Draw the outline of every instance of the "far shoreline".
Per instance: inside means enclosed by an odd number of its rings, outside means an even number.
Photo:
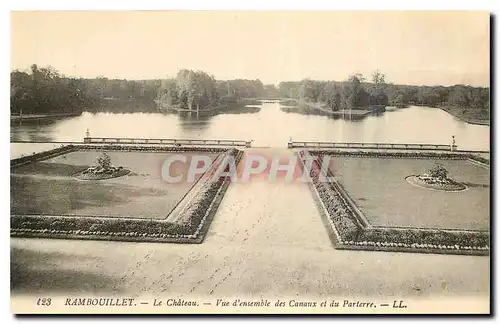
[[[468,124],[486,126],[491,126],[491,119],[486,120],[482,120],[473,118],[471,118],[458,114],[452,109],[448,107],[437,107],[440,109],[450,114],[461,121],[468,123]]]
[[[478,119],[465,116],[457,113],[457,111],[450,107],[444,107],[440,106],[438,107],[430,107],[433,108],[438,108],[448,113],[463,122],[473,125],[487,126],[491,126],[491,119],[485,120]],[[285,107],[299,107],[301,103],[308,110],[315,110],[327,114],[331,115],[335,115],[335,112],[330,112],[325,109],[313,104],[309,102],[298,102],[300,100],[288,98]],[[372,113],[373,111],[368,113],[366,110],[359,110],[364,112],[363,117]],[[294,105],[290,104],[295,101]],[[412,106],[411,104],[407,107]],[[335,111],[338,113],[340,111]],[[416,105],[414,106],[421,107]],[[377,109],[373,110],[376,111]]]
[[[203,115],[214,115],[224,113],[252,113],[259,111],[262,104],[262,102],[252,98],[244,98],[232,103],[221,103],[217,105],[202,109],[198,110],[191,110],[187,108],[181,108],[177,105],[170,105],[165,102],[160,100],[156,100],[155,102],[159,107],[161,111],[173,111],[177,113],[191,113]]]

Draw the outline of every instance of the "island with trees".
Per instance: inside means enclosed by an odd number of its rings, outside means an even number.
[[[177,73],[176,78],[162,80],[158,93],[157,101],[162,108],[171,109],[178,111],[198,112],[221,111],[226,111],[234,107],[241,108],[251,104],[257,105],[261,103],[254,99],[264,95],[264,84],[259,80],[246,80],[242,79],[230,80],[216,80],[213,76],[201,71],[195,71],[183,69]]]
[[[279,88],[283,96],[292,99],[284,102],[286,106],[293,105],[293,100],[295,100],[297,107],[309,111],[331,115],[365,116],[374,112],[383,111],[388,104],[388,98],[385,92],[385,76],[378,71],[373,74],[373,83],[364,83],[364,77],[360,74],[351,74],[346,82],[324,81],[319,81],[307,79],[297,82],[284,82],[280,83]]]

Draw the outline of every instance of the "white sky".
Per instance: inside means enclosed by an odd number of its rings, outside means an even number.
[[[456,84],[489,85],[489,14],[484,12],[214,12],[161,11],[97,12],[47,12],[15,12],[11,14],[11,69],[27,70],[33,62],[41,66],[51,65],[66,75],[88,77],[105,76],[109,78],[145,79],[173,76],[182,68],[203,70],[214,75],[217,79],[258,78],[265,83],[275,83],[306,78],[329,80],[345,80],[350,73],[359,72],[368,76],[377,68],[386,74],[388,81],[401,84]]]

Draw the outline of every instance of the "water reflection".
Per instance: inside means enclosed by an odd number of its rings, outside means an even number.
[[[151,111],[149,107],[147,112],[119,113],[105,112],[85,113],[80,116],[57,120],[47,123],[24,123],[20,125],[15,124],[11,125],[11,141],[82,141],[87,127],[93,137],[111,137],[217,139],[254,140],[256,146],[286,147],[287,141],[291,138],[296,140],[351,142],[410,143],[450,144],[452,134],[456,136],[457,144],[461,149],[489,150],[489,126],[468,124],[437,108],[420,107],[396,108],[390,107],[384,112],[359,119],[345,119],[338,116],[324,116],[308,114],[285,108],[277,103],[265,103],[260,106],[251,106],[246,109],[232,109],[226,113],[207,115],[192,113],[179,113],[171,111]]]
[[[329,113],[319,110],[304,109],[304,108],[298,106],[284,105],[280,105],[281,110],[286,113],[292,113],[304,115],[320,116],[324,116],[334,120],[341,119],[350,121],[357,122],[361,121],[369,115],[360,115],[346,113],[344,114],[337,114],[333,115]],[[385,113],[382,111],[378,111],[368,114],[374,116],[380,116]]]
[[[93,113],[150,113],[157,113],[160,111],[158,107],[155,102],[143,100],[138,100],[134,99],[126,100],[121,99],[117,100],[103,100],[96,106],[86,110]]]

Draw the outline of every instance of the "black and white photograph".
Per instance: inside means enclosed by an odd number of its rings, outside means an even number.
[[[491,95],[490,90],[490,41],[493,14],[485,11],[53,11],[11,11],[10,17],[10,312],[18,314],[490,314],[491,195],[490,160]]]

